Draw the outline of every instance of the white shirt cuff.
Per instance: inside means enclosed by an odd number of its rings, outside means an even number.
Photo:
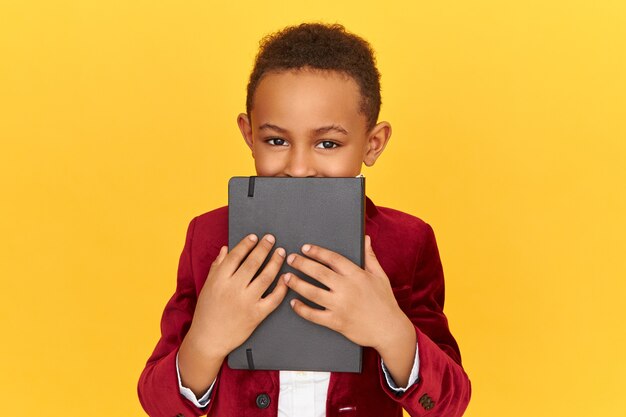
[[[211,392],[216,380],[213,381],[207,391],[202,397],[198,398],[196,396],[191,389],[187,388],[182,385],[178,362],[178,352],[176,358],[176,367],[179,389],[180,394],[193,403],[196,407],[201,408],[208,406],[210,399]]]
[[[416,348],[414,361],[412,369],[410,374],[408,383],[406,387],[398,387],[397,385],[389,373],[381,357],[381,361],[382,369],[385,376],[386,381],[389,387],[394,391],[399,393],[403,393],[417,381],[419,373],[419,351],[417,343]]]

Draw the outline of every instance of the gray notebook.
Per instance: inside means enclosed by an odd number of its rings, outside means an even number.
[[[260,237],[270,232],[277,238],[274,248],[283,247],[289,253],[301,253],[300,249],[303,244],[310,243],[325,247],[343,255],[363,268],[364,233],[365,227],[365,181],[363,177],[333,178],[234,177],[229,182],[229,250],[248,234],[253,233]],[[301,318],[290,308],[289,301],[296,297],[316,309],[320,307],[290,290],[281,305],[261,323],[246,342],[229,354],[228,365],[234,369],[290,370],[315,371],[361,372],[361,347],[334,331]],[[286,272],[291,272],[321,288],[326,288],[314,279],[292,268],[285,261],[277,277]],[[276,280],[267,291],[275,288]]]

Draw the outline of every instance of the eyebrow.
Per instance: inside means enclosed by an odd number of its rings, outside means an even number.
[[[344,128],[339,125],[330,125],[328,126],[321,127],[315,130],[316,133],[326,133],[332,131],[333,131],[344,134],[344,135],[348,135],[348,132]]]
[[[313,130],[316,134],[321,134],[333,131],[346,135],[348,135],[348,131],[339,125],[334,124],[332,125],[324,126]],[[287,133],[287,130],[283,128],[273,124],[269,123],[265,123],[259,127],[260,130],[264,130],[269,129],[282,133]]]
[[[269,129],[277,131],[281,133],[285,133],[288,131],[287,130],[280,127],[279,126],[268,123],[265,123],[258,128],[261,130],[265,130]]]

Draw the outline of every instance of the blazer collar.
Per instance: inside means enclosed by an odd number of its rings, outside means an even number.
[[[378,209],[369,197],[366,196],[366,200],[365,227],[365,233],[369,235],[372,240],[372,242],[375,241],[378,230],[378,224],[377,219],[378,213]]]
[[[366,202],[366,218],[371,218],[375,217],[378,212],[378,210],[376,206],[369,197],[365,196]]]

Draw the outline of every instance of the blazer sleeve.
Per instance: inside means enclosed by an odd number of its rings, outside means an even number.
[[[190,327],[195,309],[197,298],[191,264],[194,232],[197,217],[190,222],[187,232],[185,244],[179,261],[176,290],[166,305],[161,320],[161,336],[140,377],[138,384],[138,394],[141,405],[149,416],[156,417],[198,416],[206,414],[211,404],[206,408],[198,408],[180,393],[176,365],[176,357],[181,343]]]
[[[409,311],[404,311],[415,326],[419,356],[419,371],[418,380],[403,393],[394,392],[387,385],[380,365],[381,384],[388,395],[397,402],[413,417],[428,415],[432,417],[442,416],[453,417],[461,416],[467,407],[471,393],[471,384],[461,364],[461,358],[458,346],[448,327],[447,319],[443,313],[444,297],[444,282],[443,271],[433,229],[426,223],[421,248],[420,247],[414,269]]]

